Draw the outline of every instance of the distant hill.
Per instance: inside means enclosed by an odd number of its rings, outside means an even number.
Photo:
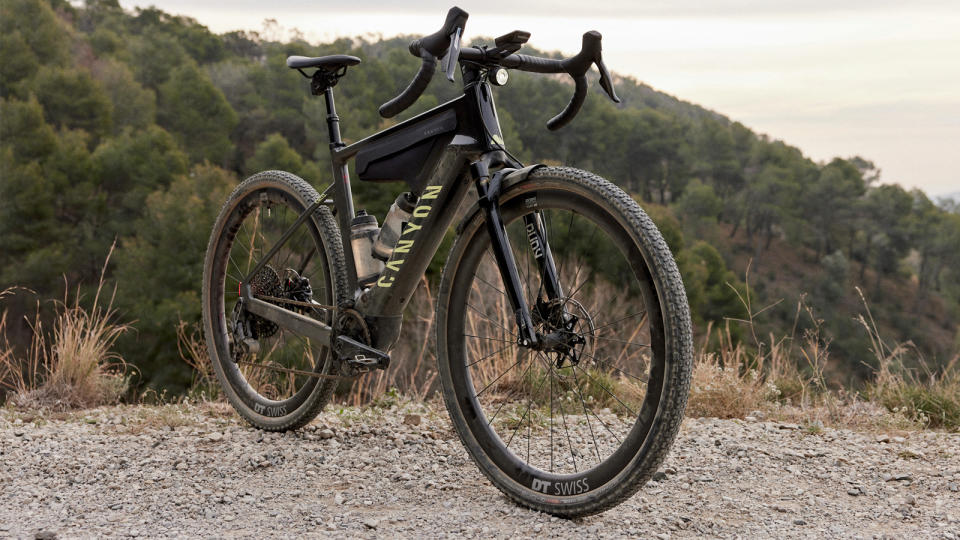
[[[936,199],[951,199],[960,202],[960,190],[959,190],[937,196]]]
[[[144,384],[178,393],[190,384],[193,373],[177,354],[178,326],[199,320],[199,283],[209,227],[227,194],[243,177],[268,167],[289,170],[321,188],[331,181],[323,100],[309,95],[308,81],[284,65],[287,55],[355,54],[364,60],[335,87],[344,140],[354,141],[457,96],[462,89],[437,77],[420,100],[397,119],[382,119],[376,109],[407,85],[419,66],[402,37],[374,42],[353,38],[314,46],[301,40],[280,43],[251,32],[212,33],[194,20],[150,8],[125,11],[114,1],[90,2],[80,7],[62,0],[5,0],[0,8],[0,31],[4,37],[0,84],[0,290],[15,283],[36,291],[41,298],[63,298],[63,284],[95,284],[112,242],[118,246],[105,277],[117,285],[116,308],[138,330],[120,338],[120,351],[136,359]],[[544,123],[564,107],[573,93],[569,78],[514,72],[506,86],[495,90],[504,137],[511,152],[527,163],[560,163],[595,171],[630,192],[657,222],[675,254],[687,288],[700,343],[717,347],[703,332],[749,316],[742,301],[750,287],[750,311],[765,310],[752,330],[732,322],[731,339],[766,340],[817,330],[841,378],[858,379],[873,344],[854,318],[863,312],[857,287],[863,291],[887,342],[911,342],[934,368],[956,355],[960,341],[960,216],[937,207],[923,192],[869,181],[877,172],[870,160],[859,157],[817,163],[785,142],[758,135],[733,119],[657,91],[635,78],[615,77],[622,104],[607,101],[596,84],[575,121],[558,132],[547,131]],[[404,186],[353,182],[357,205],[381,214]],[[12,305],[9,320],[19,320],[34,304]],[[801,299],[816,316],[796,316]],[[443,254],[431,266],[429,278],[435,281]]]

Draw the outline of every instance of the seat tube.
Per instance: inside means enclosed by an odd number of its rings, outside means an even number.
[[[352,290],[357,288],[357,273],[350,240],[350,227],[355,214],[348,168],[347,164],[337,159],[336,151],[345,146],[342,141],[332,88],[328,86],[324,91],[325,102],[328,114],[326,119],[328,127],[329,145],[331,155],[332,169],[334,184],[334,202],[343,245],[344,256],[347,268],[348,287]]]

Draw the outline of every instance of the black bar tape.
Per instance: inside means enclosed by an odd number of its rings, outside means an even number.
[[[395,116],[413,104],[422,94],[429,84],[434,74],[437,62],[435,58],[427,52],[423,52],[423,62],[416,76],[402,93],[379,107],[379,114],[386,119]]]

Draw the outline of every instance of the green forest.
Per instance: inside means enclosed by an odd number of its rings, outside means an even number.
[[[177,325],[199,321],[203,257],[212,223],[228,193],[246,176],[264,169],[283,169],[302,176],[320,190],[331,181],[323,101],[309,94],[309,81],[284,65],[287,55],[353,54],[363,59],[335,88],[344,139],[350,143],[457,96],[460,87],[436,77],[421,100],[397,119],[382,120],[376,110],[409,82],[419,63],[407,50],[408,36],[378,41],[348,39],[317,45],[278,31],[213,33],[196,21],[153,8],[124,11],[115,0],[90,0],[81,8],[62,0],[0,0],[0,290],[16,285],[35,291],[4,300],[12,321],[20,321],[41,302],[64,297],[64,287],[94,289],[112,244],[117,246],[105,273],[120,317],[135,327],[118,342],[119,353],[139,370],[138,386],[181,392],[191,383],[191,368],[179,358]],[[892,343],[911,342],[930,367],[943,366],[960,351],[960,205],[953,201],[934,201],[921,191],[903,189],[862,156],[814,162],[798,149],[716,113],[659,92],[634,78],[614,76],[622,104],[608,102],[595,84],[578,118],[558,133],[545,129],[546,120],[563,108],[573,91],[567,79],[514,72],[506,86],[495,90],[506,145],[525,163],[567,164],[599,173],[633,195],[658,224],[677,258],[686,285],[700,345],[713,346],[705,329],[730,325],[733,339],[786,335],[817,326],[833,360],[832,380],[854,385],[870,371],[870,337],[854,318],[864,310],[859,286],[884,337]],[[381,216],[402,186],[353,182],[358,205]],[[740,298],[750,289],[751,313],[762,311],[750,332],[735,320],[751,317]],[[12,338],[26,343],[31,327],[19,322]],[[811,310],[798,318],[798,301]],[[432,267],[434,282],[442,253]]]

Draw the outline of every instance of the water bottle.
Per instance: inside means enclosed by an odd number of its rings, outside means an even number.
[[[373,245],[380,233],[376,217],[368,214],[361,209],[351,223],[351,244],[357,273],[358,283],[362,286],[372,284],[378,277],[384,268],[384,261],[373,257]]]
[[[402,233],[403,225],[410,220],[413,211],[416,205],[417,199],[412,193],[407,192],[399,195],[391,207],[386,217],[373,246],[373,252],[374,256],[384,261],[389,260]]]

